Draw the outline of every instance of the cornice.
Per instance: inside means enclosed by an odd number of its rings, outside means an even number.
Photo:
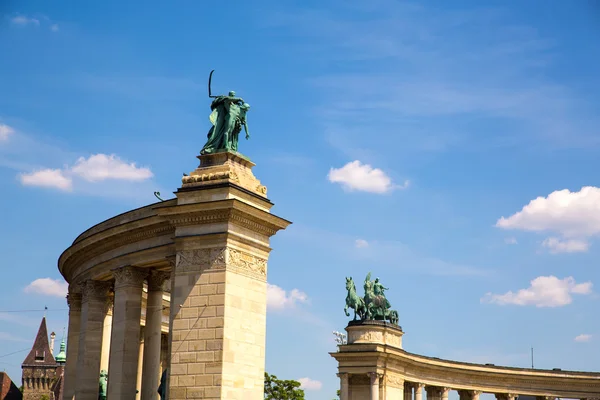
[[[82,240],[65,251],[59,260],[59,269],[65,278],[69,278],[71,271],[75,268],[88,260],[111,250],[137,242],[174,233],[174,228],[165,221],[161,221],[144,227],[137,227],[131,230],[125,230],[127,224],[112,228],[113,229],[121,228],[120,232],[107,236],[95,241],[93,236]]]

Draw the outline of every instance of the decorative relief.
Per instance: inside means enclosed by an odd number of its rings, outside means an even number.
[[[166,280],[170,277],[169,273],[162,271],[158,271],[152,270],[147,278],[148,286],[148,291],[160,291],[164,290],[164,284]]]
[[[122,287],[133,286],[141,286],[144,280],[147,275],[147,271],[142,269],[130,266],[126,266],[112,270],[113,275],[115,279],[115,290]]]
[[[404,379],[397,375],[391,375],[387,374],[385,378],[386,382],[386,385],[399,388],[404,387],[404,383],[405,383]]]
[[[386,344],[396,347],[401,347],[401,340],[400,336],[388,333],[386,336]]]
[[[239,177],[235,172],[231,171],[223,171],[219,172],[197,175],[185,176],[181,179],[183,184],[190,184],[195,183],[206,182],[210,181],[217,180],[229,179],[235,182],[239,182]]]
[[[262,185],[258,185],[256,188],[256,191],[266,196],[267,190],[266,186]]]
[[[112,283],[101,281],[88,280],[84,283],[82,283],[83,288],[82,293],[82,303],[85,303],[91,299],[95,300],[104,301],[108,294],[108,291]]]
[[[70,312],[81,312],[82,295],[81,293],[70,292],[66,297]]]
[[[228,264],[233,267],[243,272],[247,272],[253,275],[257,275],[261,277],[266,277],[267,271],[267,260],[232,248],[227,248],[228,260]]]
[[[176,270],[180,272],[201,272],[207,269],[221,269],[225,268],[225,261],[226,247],[218,247],[220,248],[198,249],[178,252],[177,257]]]
[[[366,331],[361,331],[353,330],[349,332],[349,343],[360,342],[383,343],[383,336],[382,332]]]

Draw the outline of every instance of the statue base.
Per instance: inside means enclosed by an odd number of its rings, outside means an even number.
[[[346,328],[348,334],[347,339],[347,344],[379,344],[402,349],[402,337],[404,333],[401,327],[385,321],[371,320],[367,320],[365,321],[351,321]]]
[[[256,165],[245,157],[240,154],[229,151],[224,151],[216,153],[196,156],[200,161],[200,165],[193,171],[189,175],[182,178],[182,189],[198,189],[201,187],[206,187],[231,184],[238,186],[266,199],[267,190],[253,174],[251,169]]]

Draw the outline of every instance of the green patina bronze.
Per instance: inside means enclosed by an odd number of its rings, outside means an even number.
[[[209,119],[212,125],[208,133],[206,143],[200,152],[202,155],[228,151],[237,152],[238,148],[239,134],[243,128],[246,134],[246,139],[250,139],[246,115],[250,108],[249,104],[244,102],[242,98],[236,96],[235,91],[230,91],[228,95],[211,96],[211,80],[214,70],[210,72],[209,81],[209,97],[214,99],[211,104],[211,113]]]
[[[393,324],[397,325],[399,319],[397,310],[391,310],[391,306],[385,295],[386,288],[382,285],[378,278],[371,282],[371,273],[369,272],[364,282],[364,289],[365,295],[362,299],[356,292],[356,288],[353,280],[350,276],[346,278],[346,289],[348,293],[346,299],[346,305],[344,311],[346,316],[350,316],[347,309],[354,309],[354,321],[358,317],[362,320],[375,320],[388,321]]]
[[[100,374],[99,387],[99,394],[98,399],[101,400],[106,400],[107,396],[107,371],[105,370],[101,370]]]

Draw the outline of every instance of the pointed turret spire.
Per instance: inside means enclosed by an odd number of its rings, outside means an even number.
[[[46,324],[46,318],[44,317],[41,322],[34,344],[30,352],[23,362],[23,365],[30,365],[34,366],[39,365],[57,365],[50,349]]]

